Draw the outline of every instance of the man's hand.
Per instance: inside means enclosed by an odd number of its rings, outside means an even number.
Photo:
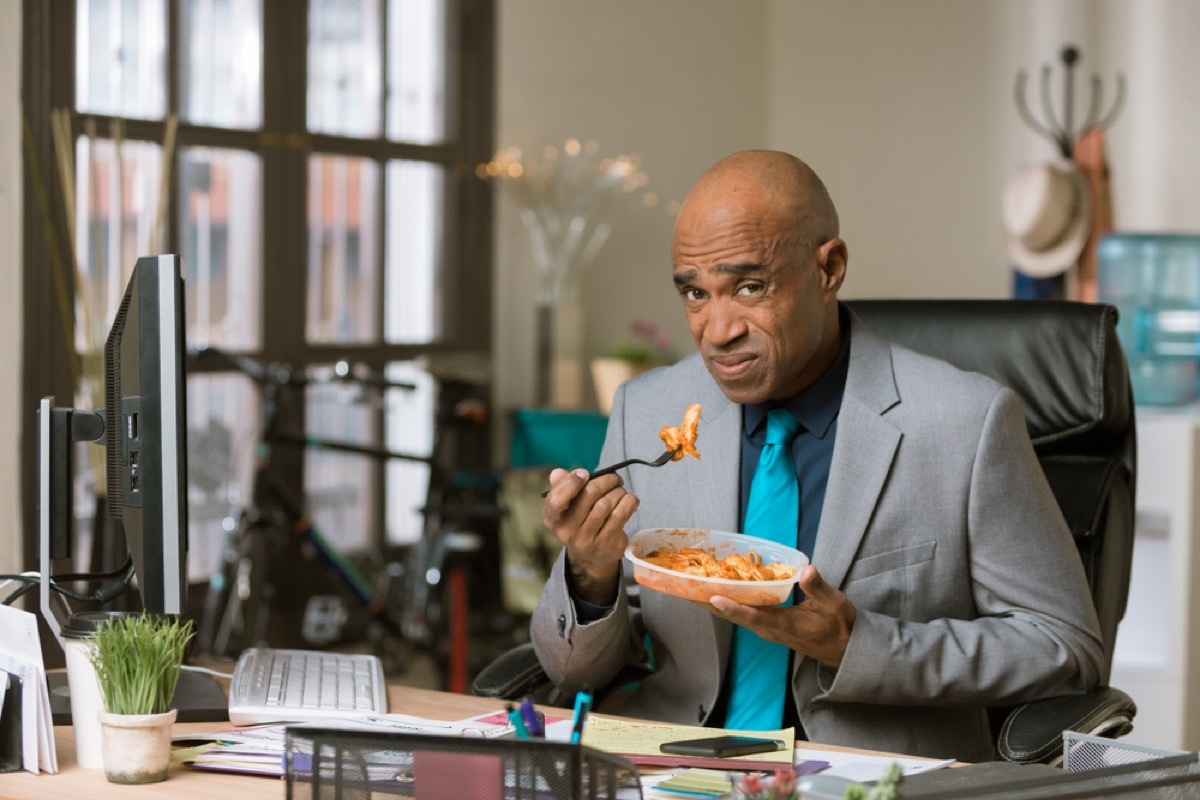
[[[628,542],[623,529],[639,505],[638,498],[625,491],[618,475],[606,475],[589,481],[589,473],[583,469],[572,472],[556,468],[550,475],[551,489],[546,498],[541,520],[565,547],[570,578],[575,592],[580,599],[598,605],[611,605],[615,599],[618,588],[619,566]]]
[[[846,650],[857,612],[843,593],[827,584],[813,565],[803,567],[798,587],[805,593],[805,601],[794,606],[758,607],[744,606],[726,597],[714,596],[708,605],[714,613],[734,623],[751,629],[764,639],[782,644],[833,668],[840,666]]]

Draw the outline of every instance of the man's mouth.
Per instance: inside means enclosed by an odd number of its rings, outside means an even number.
[[[723,354],[708,357],[713,369],[721,378],[732,379],[740,377],[749,370],[757,358],[751,354]]]

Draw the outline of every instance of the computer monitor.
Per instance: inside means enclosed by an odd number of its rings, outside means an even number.
[[[147,612],[178,615],[186,613],[187,585],[187,525],[185,328],[182,260],[174,254],[139,258],[111,328],[105,351],[107,487],[108,510],[114,521],[123,530],[138,579],[143,607]]]
[[[50,560],[70,555],[71,480],[70,457],[72,442],[103,439],[107,457],[107,505],[115,527],[124,533],[145,612],[181,616],[187,611],[186,397],[183,265],[179,255],[144,256],[137,261],[111,328],[105,351],[106,408],[98,412],[53,408],[53,398],[43,398],[39,407],[39,524],[41,536],[41,608],[56,637],[64,623],[62,610],[51,602]]]

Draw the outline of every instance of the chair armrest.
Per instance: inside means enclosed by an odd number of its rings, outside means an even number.
[[[553,686],[541,665],[531,643],[526,643],[507,650],[477,674],[472,684],[472,693],[478,696],[509,700],[514,700],[546,692]]]
[[[1056,763],[1061,760],[1063,753],[1062,733],[1067,730],[1114,739],[1131,731],[1136,705],[1126,693],[1111,687],[1100,687],[1084,694],[1051,698],[1027,703],[1016,708],[1005,719],[998,738],[997,747],[999,754],[1004,760],[1020,763]]]

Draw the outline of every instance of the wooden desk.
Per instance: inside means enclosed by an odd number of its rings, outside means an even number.
[[[33,775],[27,772],[0,774],[0,800],[111,800],[173,798],[212,800],[216,798],[236,798],[242,800],[269,798],[276,800],[286,797],[286,785],[283,779],[267,777],[224,774],[191,769],[177,763],[171,764],[168,781],[154,784],[129,786],[108,783],[102,770],[82,769],[75,764],[74,739],[72,726],[56,726],[55,737],[60,771],[56,774]],[[485,698],[391,685],[389,689],[389,711],[434,719],[455,720],[502,708],[504,702]],[[174,726],[173,734],[208,732],[228,727],[228,723],[208,722],[204,723],[179,723]],[[866,752],[832,746],[819,746],[832,751]]]

